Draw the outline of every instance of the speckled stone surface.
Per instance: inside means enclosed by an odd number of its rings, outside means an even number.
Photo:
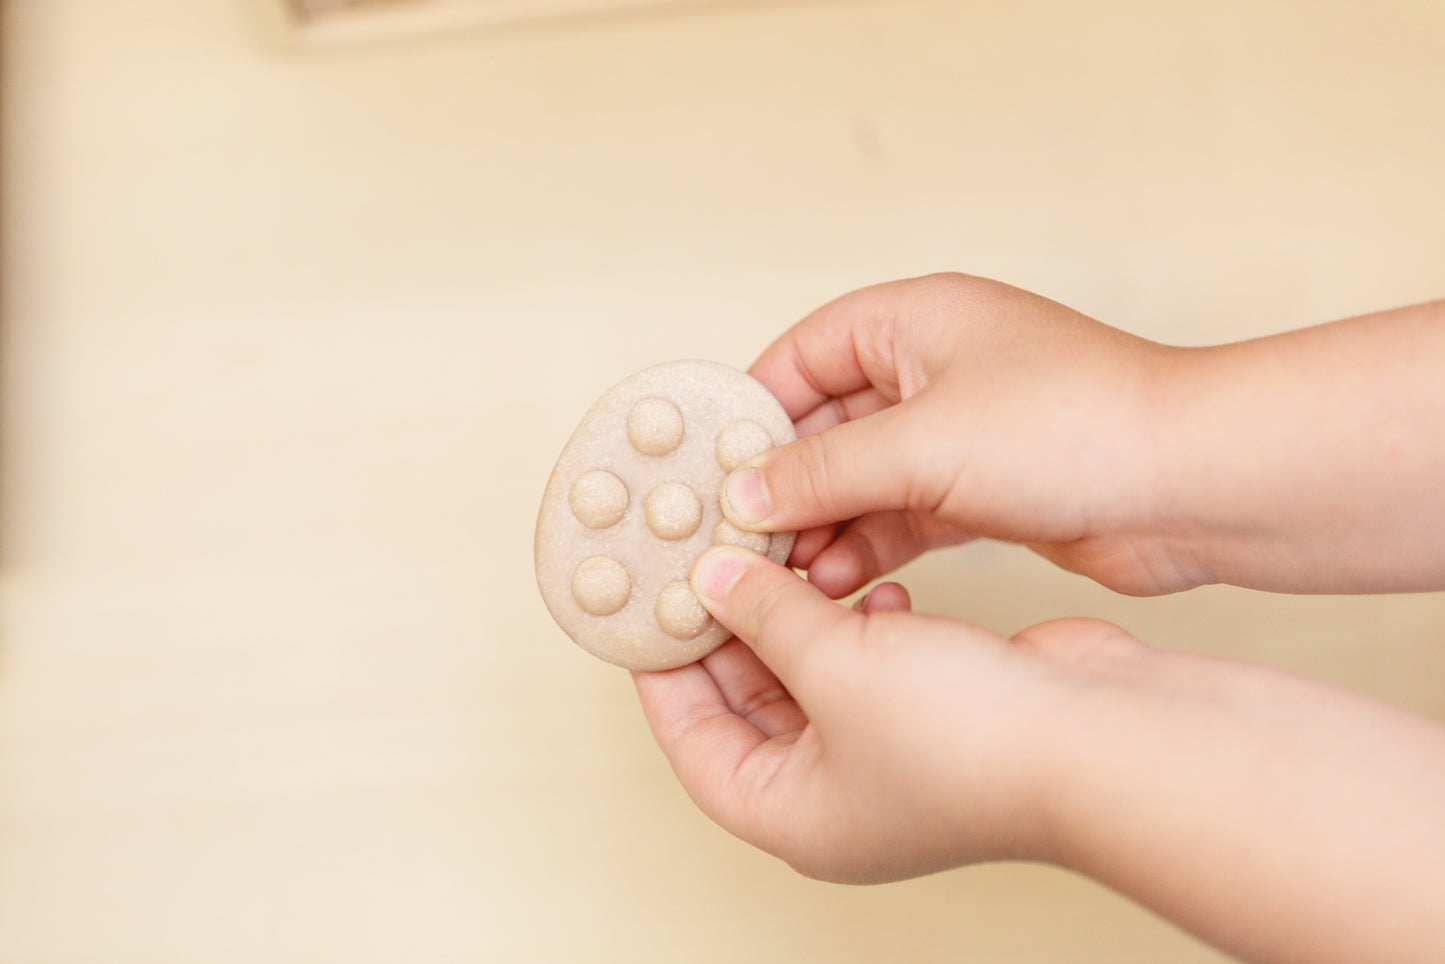
[[[731,635],[703,610],[686,583],[694,561],[708,546],[721,542],[740,545],[785,563],[795,535],[744,533],[724,521],[717,497],[728,471],[762,451],[797,438],[790,419],[764,387],[745,373],[708,360],[679,360],[644,369],[610,389],[589,410],[562,451],[545,489],[536,529],[534,552],[539,589],[554,620],[580,647],[602,659],[633,670],[661,670],[696,661]]]

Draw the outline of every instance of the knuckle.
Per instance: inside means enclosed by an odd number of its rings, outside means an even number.
[[[939,291],[950,291],[974,283],[977,279],[961,271],[955,270],[945,270],[926,275],[919,279],[925,287]]]
[[[911,616],[911,614],[885,613],[877,613],[862,622],[857,640],[859,649],[874,658],[886,658],[894,651],[906,646],[908,638],[904,628],[906,624],[899,616]]]
[[[831,480],[829,447],[821,433],[800,439],[800,458],[794,463],[795,469],[791,476],[790,487],[794,495],[804,504],[822,506],[831,505]]]
[[[739,690],[731,700],[736,714],[748,720],[755,714],[775,704],[790,698],[790,694],[782,684],[774,679],[769,679]]]
[[[745,590],[745,598],[750,600],[748,626],[753,639],[770,639],[778,630],[786,608],[783,604],[789,594],[789,586],[782,580],[768,579],[767,574],[754,569],[743,581],[753,580],[754,587],[739,586]]]
[[[1135,663],[1148,653],[1148,648],[1130,633],[1113,623],[1089,617],[1067,617],[1048,621],[1026,629],[1013,638],[1014,643],[1057,665],[1087,670],[1102,670],[1110,667],[1118,668]]]
[[[917,294],[922,305],[935,308],[955,305],[959,299],[971,299],[987,292],[993,283],[987,279],[957,271],[944,271],[921,277]]]

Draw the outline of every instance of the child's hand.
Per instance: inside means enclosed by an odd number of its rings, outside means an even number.
[[[649,722],[684,786],[702,809],[725,828],[812,876],[843,882],[875,882],[910,877],[982,859],[1050,857],[1050,805],[1062,797],[1061,727],[1067,726],[1067,685],[1044,651],[1064,647],[1067,658],[1105,658],[1111,650],[1141,645],[1107,624],[1077,619],[1035,628],[1012,642],[965,622],[908,613],[906,594],[894,583],[877,587],[857,612],[842,608],[792,572],[744,549],[711,549],[694,574],[694,587],[722,622],[740,635],[696,665],[635,678]]]
[[[1445,588],[1445,444],[1445,301],[1214,349],[1171,349],[1126,335],[1052,302],[997,283],[950,274],[880,286],[844,297],[800,322],[752,368],[797,422],[801,440],[764,454],[728,478],[723,507],[736,524],[763,530],[803,529],[791,557],[815,585],[762,557],[726,546],[702,554],[691,579],[702,603],[738,637],[697,664],[635,678],[650,725],[689,794],[722,826],[812,875],[840,881],[882,881],[1003,856],[1053,861],[1096,878],[1248,960],[1328,962],[1445,960],[1440,898],[1445,889],[1445,727],[1335,690],[1252,666],[1153,651],[1115,627],[1092,620],[1056,620],[1007,639],[959,621],[910,614],[899,586],[878,586],[857,613],[829,603],[929,548],[983,535],[1022,543],[1117,590],[1155,594],[1215,580],[1295,592]]]
[[[1122,333],[1048,300],[996,282],[956,275],[940,275],[866,288],[825,306],[788,332],[764,353],[751,370],[783,403],[803,439],[760,456],[731,476],[723,506],[735,524],[760,530],[804,529],[791,560],[831,597],[844,596],[928,549],[982,535],[1031,545],[1052,559],[1124,592],[1146,594],[1185,589],[1199,580],[1171,548],[1168,526],[1156,517],[1157,391],[1175,350]]]
[[[1445,880],[1445,727],[1314,683],[1250,666],[1152,650],[1113,626],[1093,620],[1059,620],[1034,627],[1008,640],[960,621],[909,614],[898,586],[874,589],[862,613],[847,611],[784,567],[744,550],[721,546],[703,554],[693,572],[693,587],[713,615],[739,636],[697,664],[634,677],[650,726],[689,795],[722,826],[810,875],[845,882],[881,882],[988,859],[1017,858],[1052,861],[1095,878],[1247,960],[1265,962],[1432,962],[1445,960],[1445,930],[1439,926]]]
[[[729,477],[723,509],[738,526],[767,531],[803,529],[790,560],[831,597],[844,596],[928,549],[980,536],[1027,544],[1054,561],[1119,591],[1152,595],[1214,581],[1294,593],[1445,589],[1445,443],[1445,301],[1210,348],[1174,349],[1122,333],[1044,298],[999,283],[958,275],[938,275],[863,289],[821,308],[774,343],[751,369],[793,416],[802,439],[759,456]]]

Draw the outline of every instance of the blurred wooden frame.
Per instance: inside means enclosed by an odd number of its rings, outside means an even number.
[[[577,15],[600,14],[622,11],[698,6],[718,0],[253,0],[273,34],[280,42],[301,46],[327,46],[433,34],[449,30]]]

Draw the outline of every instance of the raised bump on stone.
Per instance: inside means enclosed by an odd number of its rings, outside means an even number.
[[[631,593],[631,581],[625,568],[618,561],[606,556],[592,556],[582,561],[574,572],[571,585],[572,594],[576,602],[585,612],[597,616],[608,616],[620,610],[626,605]]]
[[[760,554],[766,554],[771,545],[771,537],[768,533],[752,532],[740,529],[724,518],[714,528],[711,534],[712,545],[728,545],[741,547]]]
[[[702,513],[701,503],[695,492],[686,484],[674,481],[661,483],[649,493],[645,500],[644,509],[647,526],[654,535],[667,540],[677,540],[686,538],[694,533],[700,524]]]
[[[616,474],[603,469],[594,469],[584,473],[577,478],[569,493],[569,505],[574,515],[583,525],[593,529],[604,529],[618,523],[626,512],[630,499],[626,485]]]
[[[711,616],[700,603],[687,582],[675,581],[664,587],[659,593],[655,607],[655,616],[660,627],[669,635],[680,640],[692,639],[701,634],[712,622]]]
[[[668,400],[656,397],[648,397],[637,402],[630,411],[627,420],[627,433],[629,441],[636,450],[646,455],[661,456],[673,451],[680,444],[684,430],[683,416],[677,406]]]
[[[731,472],[749,459],[773,447],[772,439],[766,429],[756,421],[744,419],[728,424],[717,436],[715,446],[716,461],[725,472]]]

